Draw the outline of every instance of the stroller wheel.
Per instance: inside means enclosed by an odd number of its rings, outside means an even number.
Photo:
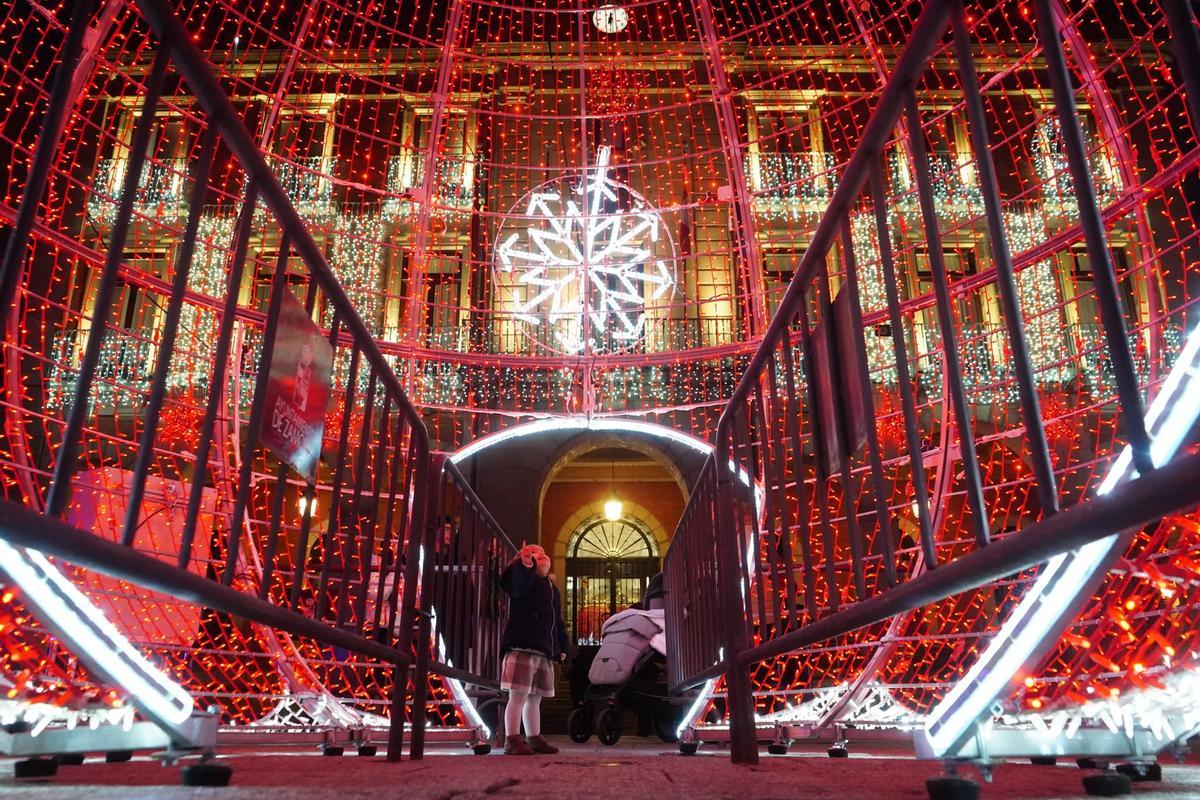
[[[588,741],[593,733],[594,721],[593,709],[589,706],[585,705],[577,707],[571,711],[568,717],[567,724],[569,738],[574,742],[582,744]]]
[[[620,711],[614,707],[602,709],[596,720],[596,731],[598,739],[604,744],[609,746],[614,745],[620,740],[622,729],[622,716]]]

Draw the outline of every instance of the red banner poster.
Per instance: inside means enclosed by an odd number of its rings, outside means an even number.
[[[332,348],[322,332],[312,321],[302,305],[289,291],[285,291],[277,326],[274,332],[274,349],[270,365],[260,440],[265,447],[305,477],[313,478],[321,451],[325,419],[331,388]]]

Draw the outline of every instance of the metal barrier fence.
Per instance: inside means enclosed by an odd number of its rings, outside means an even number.
[[[451,468],[444,491],[441,464],[432,477],[426,427],[222,87],[167,3],[148,0],[137,7],[159,42],[136,124],[86,331],[86,346],[63,402],[51,475],[30,460],[21,475],[25,496],[45,499],[41,521],[29,510],[4,503],[0,538],[15,546],[12,558],[34,558],[21,548],[33,548],[71,563],[71,583],[105,603],[108,616],[171,671],[200,703],[223,703],[222,721],[269,725],[294,726],[287,714],[268,706],[271,684],[281,704],[307,690],[342,705],[342,725],[364,728],[390,710],[389,759],[399,760],[414,647],[419,565],[429,490],[471,525],[466,542],[507,542]],[[164,320],[143,346],[136,385],[98,370],[105,348],[125,334],[112,298],[122,282],[153,280],[130,271],[122,255],[137,244],[134,216],[163,88],[174,79],[184,81],[197,101],[195,123],[203,130],[190,173],[173,178],[190,200],[183,235],[168,277],[155,284],[166,298]],[[18,293],[54,152],[66,125],[68,92],[89,15],[82,7],[73,17],[0,277],[4,323],[38,299]],[[91,654],[71,625],[51,620],[51,630],[102,678],[124,686],[135,706],[186,748],[190,740],[182,731],[193,697],[173,695],[171,708],[149,702],[125,669]],[[201,239],[201,210],[217,194],[241,207],[231,241]],[[190,279],[213,259],[225,277],[220,306],[195,305],[189,295]],[[42,356],[9,344],[4,353],[6,379],[47,370]],[[426,608],[436,612],[444,577],[436,565],[448,552],[431,540]],[[237,397],[240,370],[256,375],[251,401]],[[479,671],[496,667],[477,649],[461,665]],[[443,623],[439,635],[461,648],[463,631]],[[260,436],[264,431],[285,442],[269,455]],[[189,373],[187,395],[172,390],[179,370]],[[251,634],[221,615],[233,615],[254,624]],[[32,577],[54,568],[31,560]],[[433,668],[454,673],[447,655]],[[453,603],[445,619],[465,620]],[[150,668],[136,680],[158,680]],[[271,664],[288,664],[281,679]],[[424,734],[424,706],[415,727]]]
[[[501,639],[506,624],[508,607],[500,586],[500,575],[519,550],[478,498],[456,466],[446,456],[435,456],[432,464],[427,533],[419,560],[422,566],[419,642],[429,642],[416,656],[412,757],[421,758],[424,741],[425,704],[423,693],[429,673],[443,677],[473,715],[481,704],[468,699],[464,683],[494,694],[487,697],[488,705],[497,704],[501,666]],[[486,731],[474,744],[483,747],[487,738]],[[483,719],[476,717],[475,724],[486,729]],[[474,700],[482,697],[476,690]]]
[[[1114,463],[1095,496],[1060,512],[1065,497],[1082,497],[1102,452],[1081,467],[1056,457],[1040,382],[1054,365],[1030,351],[1036,326],[1023,318],[1012,248],[1012,227],[1002,203],[966,13],[958,1],[930,0],[914,27],[758,349],[719,419],[712,453],[692,494],[666,557],[670,682],[675,693],[724,682],[717,714],[729,720],[732,758],[740,763],[757,761],[755,671],[792,675],[792,688],[832,675],[860,689],[875,670],[853,646],[886,640],[883,622],[1043,564],[1038,580],[1026,575],[1011,590],[1032,584],[987,646],[961,654],[958,684],[926,716],[924,754],[950,758],[962,751],[1011,679],[1046,653],[1139,528],[1200,503],[1194,455],[1172,460],[1200,410],[1187,397],[1198,344],[1187,339],[1169,361],[1159,345],[1138,370],[1107,239],[1108,217],[1100,210],[1062,46],[1062,23],[1048,0],[1036,3],[1037,27],[1079,220],[1061,239],[1085,241],[1103,339],[1089,361],[1103,364],[1106,380],[1079,392],[1080,405],[1119,430],[1128,448],[1113,440]],[[1015,398],[1021,421],[1007,431],[993,420],[989,443],[1011,435],[1024,456],[1025,477],[983,474],[978,410],[989,406],[963,364],[963,339],[976,338],[956,307],[980,287],[950,286],[923,118],[914,92],[936,67],[961,92],[1006,339],[1009,368],[995,383]],[[936,346],[914,352],[905,332],[916,329],[914,303],[900,303],[893,247],[914,194],[930,272]],[[1186,4],[1167,0],[1195,128],[1200,129],[1198,73],[1187,71],[1197,26]],[[897,198],[885,189],[886,154],[897,136],[916,176],[910,194]],[[998,531],[992,520],[1008,518],[1003,488],[1026,484],[1035,512]],[[865,258],[851,224],[868,221],[876,251]],[[868,308],[861,295],[865,281],[885,293],[882,307]],[[808,664],[770,661],[816,644]],[[929,421],[931,390],[941,392],[942,419]],[[962,530],[947,530],[944,509],[953,502]],[[925,457],[932,449],[939,483],[930,487]],[[832,652],[843,654],[842,666],[819,671]],[[914,371],[938,374],[935,387],[923,386]],[[1180,327],[1187,307],[1157,325]],[[1062,352],[1077,372],[1089,359]],[[1155,398],[1148,413],[1143,409],[1144,389]]]

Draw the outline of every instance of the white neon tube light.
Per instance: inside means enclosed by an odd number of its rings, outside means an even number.
[[[464,711],[470,721],[482,730],[484,740],[490,739],[491,731],[482,718],[466,691],[461,682],[453,678],[445,677],[453,695],[460,706]],[[431,629],[437,642],[439,657],[448,667],[455,667],[446,655],[446,648],[444,640],[437,628],[437,617],[436,608],[431,608]]]
[[[682,737],[685,731],[696,719],[711,696],[717,679],[711,679],[704,684],[702,689],[677,727],[676,732],[676,737]]]
[[[475,455],[483,450],[510,440],[552,431],[581,430],[608,432],[636,433],[669,440],[705,455],[712,453],[712,447],[704,441],[675,429],[635,420],[620,420],[604,418],[590,418],[583,416],[567,416],[541,419],[502,430],[472,442],[448,457],[456,464]]]
[[[713,447],[706,442],[676,429],[640,421],[576,416],[546,418],[509,428],[479,439],[449,456],[449,460],[456,465],[486,449],[514,439],[553,431],[584,430],[600,432],[634,433],[668,440],[706,456],[712,453]],[[764,509],[765,489],[744,470],[731,462],[731,467],[739,482],[748,487],[753,485],[756,511],[761,518]]]
[[[0,538],[0,564],[13,582],[20,588],[22,600],[37,612],[43,623],[56,632],[72,652],[127,692],[133,705],[160,721],[178,726],[192,714],[194,700],[185,689],[149,662],[83,594],[42,554],[34,550],[16,547]]]

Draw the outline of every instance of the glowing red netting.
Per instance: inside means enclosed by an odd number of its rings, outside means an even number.
[[[204,0],[180,5],[181,14],[362,314],[422,410],[438,449],[452,450],[494,431],[549,414],[592,413],[657,422],[710,440],[718,415],[791,275],[919,9],[918,3],[720,0],[712,4],[716,41],[706,37],[694,3],[651,0],[625,5],[627,27],[606,33],[572,1],[540,4],[438,0],[251,4]],[[1141,382],[1152,397],[1196,318],[1200,150],[1178,83],[1158,2],[1064,2],[1068,50]],[[1006,0],[968,5],[1025,320],[1063,504],[1092,492],[1122,444],[1087,263],[1029,6]],[[99,16],[21,282],[19,322],[6,335],[2,472],[7,496],[38,506],[42,500],[79,358],[141,90],[156,46],[132,5]],[[500,225],[523,222],[513,205],[532,188],[593,169],[601,146],[611,148],[614,178],[646,198],[675,242],[673,291],[636,302],[641,331],[632,347],[611,345],[607,318],[579,356],[546,346],[549,315],[534,326],[493,278]],[[203,121],[185,86],[171,73],[135,207],[115,319],[101,362],[81,458],[96,500],[76,499],[72,520],[111,537],[140,428],[151,354],[157,344]],[[932,166],[992,533],[1013,532],[1039,517],[970,153],[961,93],[944,63],[916,87]],[[237,465],[234,443],[245,420],[278,241],[267,216],[257,217],[242,294],[238,359],[229,387],[207,385],[216,322],[245,175],[222,147],[217,156],[154,465],[161,497],[140,548],[170,556],[178,545],[180,511],[167,496],[188,474],[198,411],[213,390],[231,393],[201,533],[209,549],[191,568],[217,570]],[[1192,662],[1200,575],[1200,529],[1193,516],[1170,519],[1141,532],[1093,602],[1014,703],[1038,709],[1147,685]],[[135,642],[153,652],[198,695],[226,705],[230,721],[249,722],[268,712],[282,692],[322,688],[380,714],[391,682],[385,671],[309,644],[273,640],[250,624],[175,604],[130,586],[79,576]],[[925,711],[967,667],[1031,578],[1023,576],[907,615],[886,632],[880,626],[756,668],[760,714],[853,679],[881,648],[888,650],[876,677],[908,710]],[[921,437],[937,518],[938,556],[948,560],[969,546],[971,523],[947,421],[928,261],[904,148],[896,141],[885,159],[910,369],[917,385]],[[9,222],[20,196],[68,10],[0,11],[0,215]],[[914,515],[890,339],[867,333],[901,572],[918,569]],[[868,325],[886,321],[869,222],[855,232]],[[818,569],[818,603],[853,601],[844,536],[832,556],[839,566],[833,586]],[[728,78],[737,136],[721,131],[712,75],[718,62]],[[250,529],[261,537],[269,498],[254,491]],[[18,681],[26,658],[7,653],[1,673]],[[28,646],[40,662],[56,663],[52,648],[34,637]],[[754,598],[756,620],[769,632],[768,599]],[[294,536],[302,514],[288,507],[283,528]],[[831,523],[844,526],[848,508],[836,507]],[[740,198],[751,211],[748,223],[734,212]],[[446,723],[459,720],[434,698]]]

